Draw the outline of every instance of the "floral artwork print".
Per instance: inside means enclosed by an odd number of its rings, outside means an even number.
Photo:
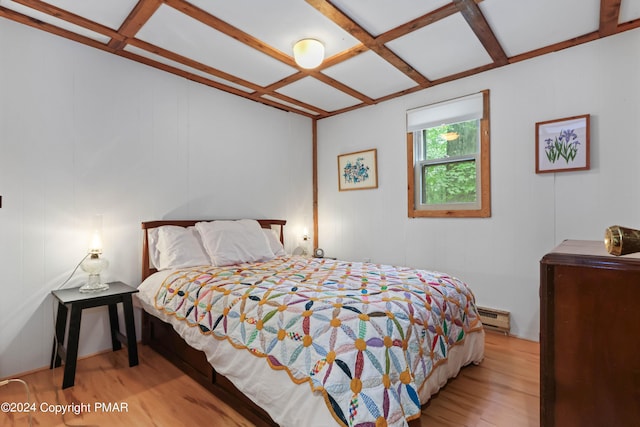
[[[536,173],[556,172],[582,170],[590,169],[589,141],[590,131],[590,115],[583,115],[562,119],[536,123]]]
[[[554,163],[561,158],[564,159],[567,164],[575,159],[579,149],[580,142],[574,130],[572,129],[562,129],[558,137],[555,137],[553,141],[551,137],[546,139],[545,153],[550,162]]]
[[[364,159],[363,157],[357,157],[355,164],[348,160],[343,170],[344,183],[357,183],[366,181],[369,177],[369,173],[370,167],[363,163]]]
[[[338,182],[340,191],[378,188],[377,177],[377,149],[372,149],[353,153],[343,154],[338,156]]]

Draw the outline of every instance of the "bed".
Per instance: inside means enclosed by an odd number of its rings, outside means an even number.
[[[257,426],[420,426],[421,407],[465,365],[482,362],[484,354],[484,334],[473,295],[465,283],[447,274],[394,266],[287,255],[283,249],[285,220],[167,220],[143,222],[142,281],[137,296],[143,309],[143,343],[151,346]]]

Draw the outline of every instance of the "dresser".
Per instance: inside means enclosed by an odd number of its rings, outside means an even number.
[[[622,427],[640,425],[640,253],[616,257],[607,253],[603,241],[589,241],[567,240],[543,257],[540,263],[540,322],[540,345],[541,427],[601,426]]]

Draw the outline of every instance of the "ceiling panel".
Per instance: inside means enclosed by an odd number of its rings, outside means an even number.
[[[162,5],[157,11],[146,23],[135,36],[140,39],[222,71],[239,77],[244,80],[264,86],[279,80],[293,73],[295,69],[252,48],[235,39],[224,34],[166,5]]]
[[[0,0],[0,7],[4,7],[34,19],[71,32],[105,44],[109,42],[109,37],[55,17],[51,15],[35,10],[13,1],[5,0]]]
[[[270,1],[238,0],[229,1],[191,0],[193,4],[239,29],[263,41],[288,55],[293,56],[292,52],[293,44],[302,38],[316,38],[324,44],[327,58],[356,45],[360,42],[347,32],[338,27],[328,18],[320,14],[313,8],[305,2],[298,0],[275,0]]]
[[[285,101],[282,100],[273,96],[267,95],[265,95],[261,97],[275,103],[279,103],[285,106],[287,106],[296,110],[297,111],[305,112],[308,113],[313,116],[317,116],[320,114],[316,111],[312,110],[301,107],[293,103]]]
[[[406,0],[335,0],[331,2],[365,29],[372,35],[376,36],[417,18],[450,3],[448,0],[430,0],[426,1]]]
[[[491,63],[491,58],[459,12],[449,17],[387,43],[391,49],[429,79],[436,79]]]
[[[265,0],[0,0],[0,27],[6,19],[145,64],[245,98],[316,119],[327,117],[496,68],[640,27],[640,0]],[[315,70],[306,70],[296,65],[292,57],[292,45],[304,36],[319,39],[326,47],[325,61]]]
[[[138,0],[111,0],[107,1],[101,0],[48,0],[45,2],[50,4],[114,29],[118,29],[135,6]]]
[[[311,77],[305,77],[305,78],[276,91],[278,92],[308,104],[314,105],[324,110],[329,112],[338,110],[361,103],[359,100]]]
[[[151,59],[159,63],[168,65],[170,66],[184,71],[225,85],[248,93],[254,92],[253,90],[244,86],[238,85],[233,82],[226,80],[205,72],[185,65],[137,47],[129,45],[124,49],[128,52],[147,58]]]
[[[599,18],[600,0],[508,0],[485,0],[479,4],[480,8],[507,54],[512,56],[557,43],[596,31],[599,25]]]
[[[389,63],[381,58],[373,52],[369,51],[324,70],[321,72],[341,82],[372,98],[380,98],[416,86],[417,83],[398,70]]]
[[[619,22],[624,23],[640,18],[640,0],[626,0],[621,2],[620,11]]]

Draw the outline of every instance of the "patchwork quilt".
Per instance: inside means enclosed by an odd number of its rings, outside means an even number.
[[[286,370],[295,383],[309,383],[312,390],[322,393],[330,411],[340,425],[358,427],[405,426],[407,421],[420,416],[421,404],[418,394],[435,367],[445,361],[451,347],[463,342],[467,334],[481,329],[473,294],[463,282],[446,274],[393,266],[299,257],[279,257],[269,262],[222,267],[197,267],[180,270],[168,276],[155,296],[156,308],[217,339],[229,341],[232,345],[264,358],[272,368]]]

